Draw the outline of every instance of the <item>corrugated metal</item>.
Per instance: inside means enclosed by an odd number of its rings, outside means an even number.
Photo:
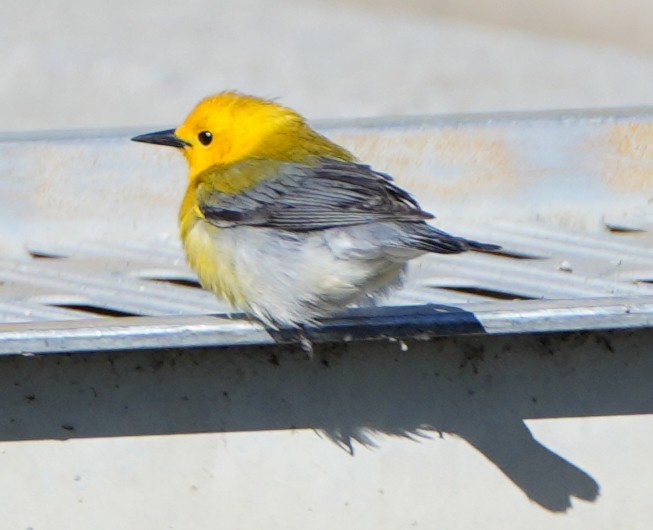
[[[388,171],[440,217],[436,223],[452,232],[503,245],[505,252],[497,255],[427,256],[415,262],[406,287],[387,300],[383,320],[374,309],[363,309],[312,334],[316,340],[415,334],[414,315],[401,307],[428,304],[448,306],[448,310],[426,311],[420,323],[421,334],[521,332],[649,326],[653,315],[648,311],[653,291],[653,260],[650,203],[653,197],[653,126],[649,110],[612,112],[562,113],[324,124],[323,130],[381,169]],[[5,137],[0,143],[2,258],[0,264],[0,353],[80,349],[269,343],[275,340],[257,325],[239,318],[227,319],[226,308],[198,287],[185,263],[176,236],[175,216],[185,179],[184,161],[174,151],[129,143],[129,133],[54,133],[24,137]]]
[[[390,172],[438,216],[437,225],[465,236],[502,244],[506,251],[497,255],[428,256],[414,262],[407,285],[381,307],[355,309],[310,333],[316,344],[312,363],[298,348],[268,345],[274,340],[293,340],[284,333],[273,338],[257,324],[225,313],[225,308],[197,286],[182,257],[176,234],[176,211],[185,184],[183,159],[174,151],[129,143],[134,131],[5,137],[0,143],[0,348],[0,363],[0,458],[6,503],[4,528],[334,528],[598,528],[649,528],[652,515],[650,500],[653,356],[649,355],[653,304],[653,261],[650,231],[653,191],[652,112],[635,110],[334,123],[322,128],[379,168]],[[30,355],[35,352],[68,352],[111,350],[99,355]],[[631,329],[563,334],[545,331]],[[198,345],[239,345],[232,348],[189,348]]]
[[[501,244],[505,251],[496,255],[425,256],[414,262],[406,287],[389,298],[381,308],[359,309],[310,333],[315,341],[355,338],[402,337],[478,333],[505,333],[650,326],[653,319],[653,255],[651,234],[653,189],[653,122],[648,111],[637,110],[617,113],[598,112],[326,124],[323,131],[351,147],[360,157],[393,175],[439,216],[438,225],[458,234]],[[3,255],[0,265],[0,353],[272,343],[275,339],[259,326],[240,317],[229,318],[225,307],[198,286],[184,261],[176,236],[175,217],[185,179],[183,161],[173,150],[130,144],[129,133],[60,133],[41,138],[6,137],[0,143],[0,209]]]

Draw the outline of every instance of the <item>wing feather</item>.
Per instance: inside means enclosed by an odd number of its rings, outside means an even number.
[[[323,158],[317,165],[287,164],[270,166],[269,161],[248,161],[249,167],[235,167],[234,171],[260,171],[267,168],[271,175],[262,178],[256,186],[237,194],[215,192],[215,186],[205,186],[197,191],[201,210],[207,220],[219,226],[244,225],[268,227],[300,232],[383,221],[421,221],[434,217],[422,210],[412,196],[394,184],[391,176],[375,171],[368,165]]]

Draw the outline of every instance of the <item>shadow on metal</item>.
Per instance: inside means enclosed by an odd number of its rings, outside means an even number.
[[[653,374],[653,356],[648,345],[653,344],[653,330],[592,333],[438,338],[427,342],[369,342],[366,348],[344,344],[316,344],[315,359],[309,362],[301,349],[287,346],[83,353],[0,358],[0,401],[3,405],[0,427],[1,441],[299,429],[315,429],[354,455],[357,443],[372,448],[384,445],[381,434],[413,438],[418,443],[445,443],[450,434],[462,438],[479,451],[532,500],[547,510],[559,512],[569,509],[572,497],[594,502],[600,489],[596,479],[532,437],[524,419],[643,414],[653,413],[653,396],[649,390]],[[425,469],[438,481],[439,469]]]
[[[354,340],[367,340],[383,338],[402,339],[419,337],[424,340],[438,336],[482,334],[486,331],[473,312],[457,307],[438,304],[424,304],[420,305],[396,307],[390,306],[351,308],[341,314],[324,321],[319,327],[304,327],[301,333],[312,342],[336,342]],[[287,329],[274,330],[268,328],[267,330],[277,343],[291,343],[300,341],[297,330]],[[238,314],[233,318],[244,318],[244,315]]]

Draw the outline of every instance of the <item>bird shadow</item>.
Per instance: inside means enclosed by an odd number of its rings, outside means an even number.
[[[251,347],[82,353],[0,358],[0,403],[0,441],[110,437],[185,433],[315,429],[355,456],[356,445],[383,448],[383,435],[411,438],[418,443],[433,443],[438,436],[457,436],[476,449],[530,499],[548,511],[563,512],[571,506],[572,497],[593,501],[600,495],[597,479],[535,439],[523,421],[529,419],[653,413],[653,397],[648,390],[653,376],[653,358],[642,344],[651,343],[653,331],[545,335],[444,337],[423,341],[381,341],[316,344],[314,360],[309,362],[301,348],[285,345]]]

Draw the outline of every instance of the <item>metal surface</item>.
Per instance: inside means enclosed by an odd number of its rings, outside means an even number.
[[[359,157],[392,174],[440,217],[435,224],[458,234],[503,245],[505,251],[497,255],[426,256],[415,261],[405,288],[393,294],[380,308],[362,308],[325,323],[324,329],[310,331],[316,342],[385,337],[403,338],[458,334],[538,332],[583,329],[647,327],[653,323],[653,249],[651,203],[653,187],[653,115],[645,110],[419,119],[395,121],[324,124],[324,132],[349,146]],[[0,143],[0,250],[0,353],[16,353],[270,343],[276,340],[257,324],[238,317],[228,318],[225,307],[198,287],[185,264],[176,236],[175,215],[184,185],[185,163],[175,151],[129,143],[129,133],[57,133],[39,138],[4,137]]]
[[[506,251],[497,255],[427,256],[413,263],[407,285],[379,307],[354,309],[309,332],[316,346],[312,363],[300,348],[269,343],[294,339],[284,333],[272,337],[258,325],[233,315],[193,282],[177,241],[176,213],[185,182],[184,160],[174,151],[133,144],[128,137],[146,131],[54,133],[41,137],[5,137],[0,142],[0,353],[0,367],[0,485],[5,493],[2,528],[44,529],[105,528],[379,529],[414,528],[649,529],[653,518],[648,484],[653,473],[653,354],[653,272],[651,199],[653,195],[653,112],[638,110],[420,119],[324,124],[323,131],[350,146],[362,158],[391,173],[439,216],[436,225],[462,235],[502,244]],[[37,352],[73,352],[80,349],[103,354],[31,355]],[[238,345],[224,348],[191,348],[200,345]],[[585,329],[591,332],[545,333]]]

